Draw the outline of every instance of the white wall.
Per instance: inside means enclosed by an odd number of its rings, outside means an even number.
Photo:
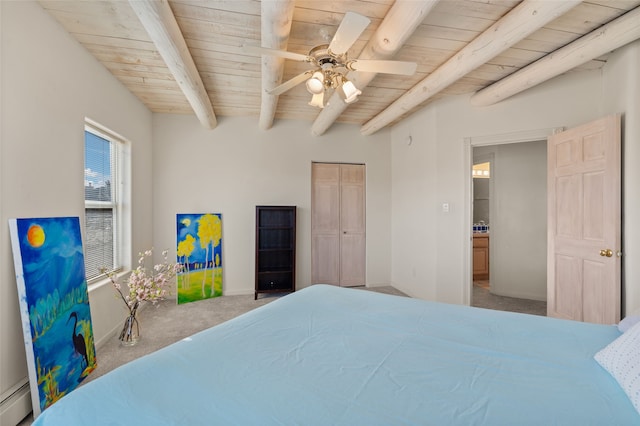
[[[368,286],[388,285],[390,281],[390,169],[389,131],[384,131],[372,137],[361,137],[358,126],[337,124],[323,137],[310,136],[310,122],[280,120],[267,132],[258,130],[256,117],[223,117],[214,132],[201,127],[193,116],[156,114],[153,121],[154,143],[153,157],[154,203],[154,244],[157,249],[173,248],[176,244],[176,213],[221,212],[223,219],[223,291],[225,295],[254,293],[255,205],[297,205],[297,254],[296,287],[300,289],[311,284],[311,230],[310,215],[312,162],[366,163],[366,196],[367,226],[366,245],[367,259],[366,274]]]
[[[131,141],[134,172],[133,191],[138,195],[132,206],[134,249],[152,245],[151,217],[151,113],[76,42],[35,2],[1,2],[0,30],[1,42],[0,175],[0,328],[0,400],[26,380],[27,371],[10,241],[7,222],[10,217],[84,216],[83,166],[84,162],[84,119],[88,117],[120,133]],[[99,341],[121,322],[122,308],[109,285],[95,289],[90,295],[95,339]],[[12,410],[0,413],[0,424],[13,424],[31,410],[27,394],[28,410],[23,412]]]
[[[470,160],[465,150],[464,138],[513,133],[558,127],[571,127],[617,112],[625,112],[624,148],[625,166],[625,257],[624,268],[627,311],[640,306],[640,264],[637,251],[640,240],[639,229],[628,219],[640,217],[640,201],[635,184],[640,178],[638,168],[634,166],[640,159],[640,131],[638,82],[640,65],[638,41],[613,55],[613,63],[600,70],[576,72],[561,76],[495,105],[482,108],[471,107],[467,96],[450,97],[430,104],[392,128],[392,190],[394,203],[403,204],[403,209],[393,209],[392,233],[394,244],[392,263],[392,283],[413,296],[453,303],[468,303],[469,240],[466,230],[470,186],[465,177]],[[412,179],[420,180],[415,184],[433,189],[415,194],[403,191],[402,183]],[[425,277],[412,276],[406,272],[420,266],[417,262],[424,262]],[[414,221],[415,211],[424,212],[425,221]],[[409,151],[425,156],[420,161],[411,157]],[[409,146],[403,142],[410,133],[414,142]],[[407,232],[406,225],[398,226],[406,221],[412,224],[411,233]],[[442,203],[449,203],[449,213],[442,212]]]
[[[640,194],[638,190],[638,182],[640,182],[640,168],[638,164],[640,160],[640,39],[625,48],[617,51],[609,58],[603,80],[604,108],[610,112],[623,112],[623,253],[624,308],[627,313],[640,308],[640,224],[638,220],[640,216]]]
[[[392,199],[391,240],[392,244],[391,281],[394,286],[412,296],[437,301],[437,289],[436,282],[438,246],[435,242],[437,232],[439,205],[435,202],[437,191],[437,166],[438,156],[436,144],[427,142],[436,139],[436,110],[430,109],[410,117],[408,122],[404,121],[392,129]]]

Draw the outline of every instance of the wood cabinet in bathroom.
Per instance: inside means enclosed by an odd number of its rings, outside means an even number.
[[[473,233],[473,281],[484,280],[489,280],[489,233]]]

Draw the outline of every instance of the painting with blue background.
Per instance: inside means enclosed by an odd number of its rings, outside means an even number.
[[[11,219],[10,224],[12,244],[14,255],[25,338],[26,348],[32,352],[33,365],[29,365],[30,380],[38,383],[38,409],[43,410],[74,389],[96,366],[95,349],[84,264],[79,217],[62,217],[55,218]]]

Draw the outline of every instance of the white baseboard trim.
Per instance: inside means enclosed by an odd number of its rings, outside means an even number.
[[[508,291],[504,292],[500,291],[493,291],[493,289],[489,291],[494,295],[514,298],[531,300],[538,301],[547,301],[546,294],[542,295],[538,294],[534,294]]]
[[[0,403],[0,425],[16,425],[32,412],[32,404],[29,384],[28,380],[14,392]]]
[[[252,289],[247,290],[227,291],[223,290],[223,296],[231,296],[246,295],[250,295],[254,294],[254,290]]]
[[[101,347],[109,341],[122,330],[122,325],[118,324],[109,332],[101,338],[95,342],[96,349]]]

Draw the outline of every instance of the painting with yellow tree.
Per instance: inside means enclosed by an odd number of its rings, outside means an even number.
[[[183,264],[182,272],[177,275],[177,303],[179,304],[221,296],[222,292],[223,271],[222,256],[222,215],[218,213],[208,213],[204,214],[177,214],[177,243],[176,250],[177,262]]]

